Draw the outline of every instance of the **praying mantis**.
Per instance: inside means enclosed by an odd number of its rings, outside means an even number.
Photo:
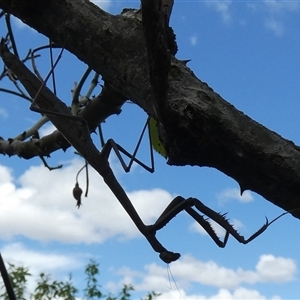
[[[68,107],[49,89],[45,85],[45,81],[41,82],[18,58],[9,51],[3,39],[0,46],[0,54],[7,68],[18,78],[34,101],[34,109],[47,115],[50,120],[66,139],[99,174],[125,210],[143,236],[147,239],[153,250],[158,253],[161,260],[166,263],[174,262],[180,258],[180,253],[169,251],[157,240],[156,233],[165,226],[178,214],[182,211],[186,211],[200,226],[202,226],[215,243],[220,247],[225,247],[229,237],[231,234],[239,243],[247,244],[261,234],[276,220],[288,212],[282,214],[270,222],[266,219],[265,224],[247,239],[240,235],[234,227],[229,222],[224,215],[216,212],[208,207],[196,198],[191,197],[186,199],[180,196],[175,197],[169,204],[154,223],[150,225],[145,225],[122,187],[116,178],[109,164],[108,159],[112,149],[115,151],[125,171],[128,172],[133,162],[137,163],[150,172],[154,172],[153,161],[153,152],[151,155],[151,167],[147,166],[135,157],[136,152],[147,127],[150,123],[150,145],[153,134],[151,131],[151,117],[147,120],[133,155],[129,154],[125,149],[109,138],[101,150],[96,147],[90,136],[90,131],[87,121],[81,117],[72,115]],[[218,237],[208,220],[203,215],[214,221],[224,228],[226,232],[223,241]],[[121,158],[121,152],[130,158],[130,162],[127,166]]]

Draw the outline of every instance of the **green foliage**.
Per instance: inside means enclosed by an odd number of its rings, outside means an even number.
[[[17,267],[13,264],[9,264],[9,267],[8,271],[10,276],[11,282],[14,288],[14,292],[17,299],[20,300],[26,300],[26,298],[24,298],[24,296],[26,289],[27,277],[32,275],[28,272],[28,269],[23,267]],[[0,294],[0,299],[6,300],[10,300],[9,299],[4,286],[1,286],[1,290],[3,290],[3,294]]]
[[[84,290],[84,299],[90,300],[95,299],[99,299],[103,297],[104,297],[100,289],[101,286],[98,283],[96,276],[99,275],[99,267],[98,269],[99,264],[98,264],[93,260],[91,260],[89,264],[87,266],[85,270],[87,287]]]
[[[149,293],[145,296],[146,297],[141,300],[153,300],[162,294],[158,293],[157,293],[153,291]]]
[[[43,273],[40,273],[40,277],[37,281],[37,286],[33,294],[30,295],[30,299],[37,300],[49,300],[57,298],[60,298],[66,300],[75,300],[75,295],[78,291],[73,285],[72,281],[72,277],[73,276],[69,275],[69,280],[65,282],[59,281],[50,281],[50,276]]]
[[[133,286],[129,285],[127,285],[125,284],[122,289],[118,296],[116,297],[114,297],[110,295],[108,296],[107,300],[130,300],[130,295],[131,297],[130,291],[133,291],[134,290]]]
[[[63,281],[51,280],[50,274],[40,273],[36,281],[36,287],[33,293],[29,293],[27,290],[28,277],[32,276],[27,268],[22,267],[18,267],[12,264],[9,264],[8,272],[13,286],[16,297],[19,300],[25,300],[29,299],[36,300],[49,300],[53,299],[68,300],[76,300],[75,296],[78,292],[78,289],[73,285],[72,276],[70,273],[68,281]],[[130,285],[124,285],[122,289],[116,297],[110,294],[107,296],[101,292],[97,277],[100,273],[99,269],[99,265],[95,260],[91,260],[85,269],[86,279],[86,286],[83,291],[84,293],[83,299],[86,300],[102,299],[111,300],[132,300],[130,292],[134,290],[134,287]],[[1,283],[0,288],[1,292],[0,296],[0,300],[9,300],[8,296],[7,296],[5,287],[3,283]],[[141,300],[154,300],[159,294],[152,292],[145,295],[147,296]]]

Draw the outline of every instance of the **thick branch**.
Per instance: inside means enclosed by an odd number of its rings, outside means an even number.
[[[167,26],[162,18],[162,7],[159,7],[160,1],[142,0],[142,17],[147,48],[147,53],[149,64],[150,81],[154,98],[153,99],[156,109],[155,113],[157,117],[163,118],[162,114],[164,111],[166,103],[168,88],[168,75],[169,73],[171,60],[171,52],[168,48],[165,37],[166,35],[165,27]],[[175,51],[172,54],[175,55]]]
[[[299,197],[300,193],[300,149],[291,142],[284,139],[246,116],[224,100],[204,83],[199,80],[185,65],[173,58],[169,75],[169,87],[167,103],[164,114],[168,116],[161,126],[163,139],[169,158],[169,163],[175,165],[194,165],[214,167],[235,179],[243,189],[250,189],[260,194],[273,203],[287,210],[292,210],[300,207]],[[0,7],[16,16],[57,43],[63,46],[94,69],[121,94],[135,102],[149,114],[153,115],[153,106],[149,81],[147,56],[141,21],[136,19],[109,15],[88,1],[80,0],[64,0],[24,1],[0,0]],[[293,211],[295,217],[300,217],[300,212]]]

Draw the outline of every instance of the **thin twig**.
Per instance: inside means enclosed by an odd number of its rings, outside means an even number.
[[[98,128],[99,136],[100,140],[101,148],[103,148],[105,144],[105,142],[103,133],[101,123],[98,125]]]
[[[49,121],[48,117],[45,115],[41,117],[32,127],[25,131],[20,134],[13,139],[16,140],[23,141],[25,140],[29,137],[32,137],[43,125]]]
[[[20,94],[25,95],[23,96],[29,99],[31,99],[20,86],[17,79],[14,78],[14,75],[11,70],[7,69],[7,76],[13,83],[16,88],[20,93]]]
[[[91,96],[91,94],[95,88],[97,86],[99,77],[99,73],[94,72],[96,73],[95,74],[91,82],[90,88],[88,90],[85,96],[88,98],[92,97]]]
[[[59,61],[61,57],[64,50],[64,48],[62,48],[54,64],[53,63],[53,67],[49,72],[46,77],[43,81],[33,100],[31,107],[33,107],[35,103],[36,99],[39,95],[41,91],[45,85],[51,75],[54,71],[54,69]]]
[[[50,59],[50,63],[51,69],[53,69],[54,71],[53,60],[54,62],[53,58],[52,43],[50,39],[49,38],[49,42],[50,48],[49,46]],[[53,91],[56,96],[57,93],[56,88],[55,73],[53,70],[52,75],[52,81]]]
[[[89,196],[88,195],[89,185],[89,177],[88,164],[87,160],[85,160],[86,172],[86,188],[85,197]]]
[[[30,58],[31,58],[31,62],[33,70],[35,74],[40,80],[41,81],[43,81],[43,79],[40,73],[39,72],[35,62],[35,56],[33,55],[33,51],[32,54]]]
[[[53,170],[59,169],[63,167],[63,165],[59,165],[55,167],[50,167],[47,162],[43,156],[40,156],[40,158],[42,161],[45,167],[49,169],[48,170],[52,171]]]
[[[82,88],[82,87],[86,80],[92,70],[92,68],[88,67],[82,77],[79,83],[76,87],[73,95],[71,107],[72,114],[76,115],[78,111],[79,107],[79,98],[80,92]]]
[[[6,24],[10,38],[10,40],[14,54],[19,58],[19,57],[16,44],[15,41],[13,31],[11,25],[10,15],[8,12],[6,15],[5,13],[5,18]]]
[[[35,61],[35,58],[39,57],[41,55],[34,54],[37,52],[45,49],[54,48],[62,48],[62,47],[53,43],[45,45],[36,48],[32,50],[31,49],[31,54],[30,58],[32,62],[32,65],[34,72],[41,81],[43,81],[43,79],[39,72],[38,72]]]
[[[31,103],[32,99],[28,96],[24,94],[20,93],[19,93],[15,91],[3,88],[0,88],[0,91],[3,92],[9,93],[25,99],[26,100],[30,101]]]

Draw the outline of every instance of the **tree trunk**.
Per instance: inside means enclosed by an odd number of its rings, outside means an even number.
[[[168,87],[165,104],[157,108],[150,82],[147,48],[142,21],[138,18],[129,17],[124,14],[114,16],[105,12],[91,2],[83,0],[36,0],[28,1],[0,0],[0,8],[14,15],[30,26],[65,48],[102,75],[104,81],[113,87],[117,92],[138,105],[147,113],[155,117],[159,123],[161,139],[168,154],[168,165],[193,165],[214,167],[239,182],[241,192],[248,189],[254,191],[273,203],[292,213],[295,217],[300,218],[300,148],[294,144],[249,118],[226,101],[206,84],[197,78],[187,66],[172,56],[168,79]]]

